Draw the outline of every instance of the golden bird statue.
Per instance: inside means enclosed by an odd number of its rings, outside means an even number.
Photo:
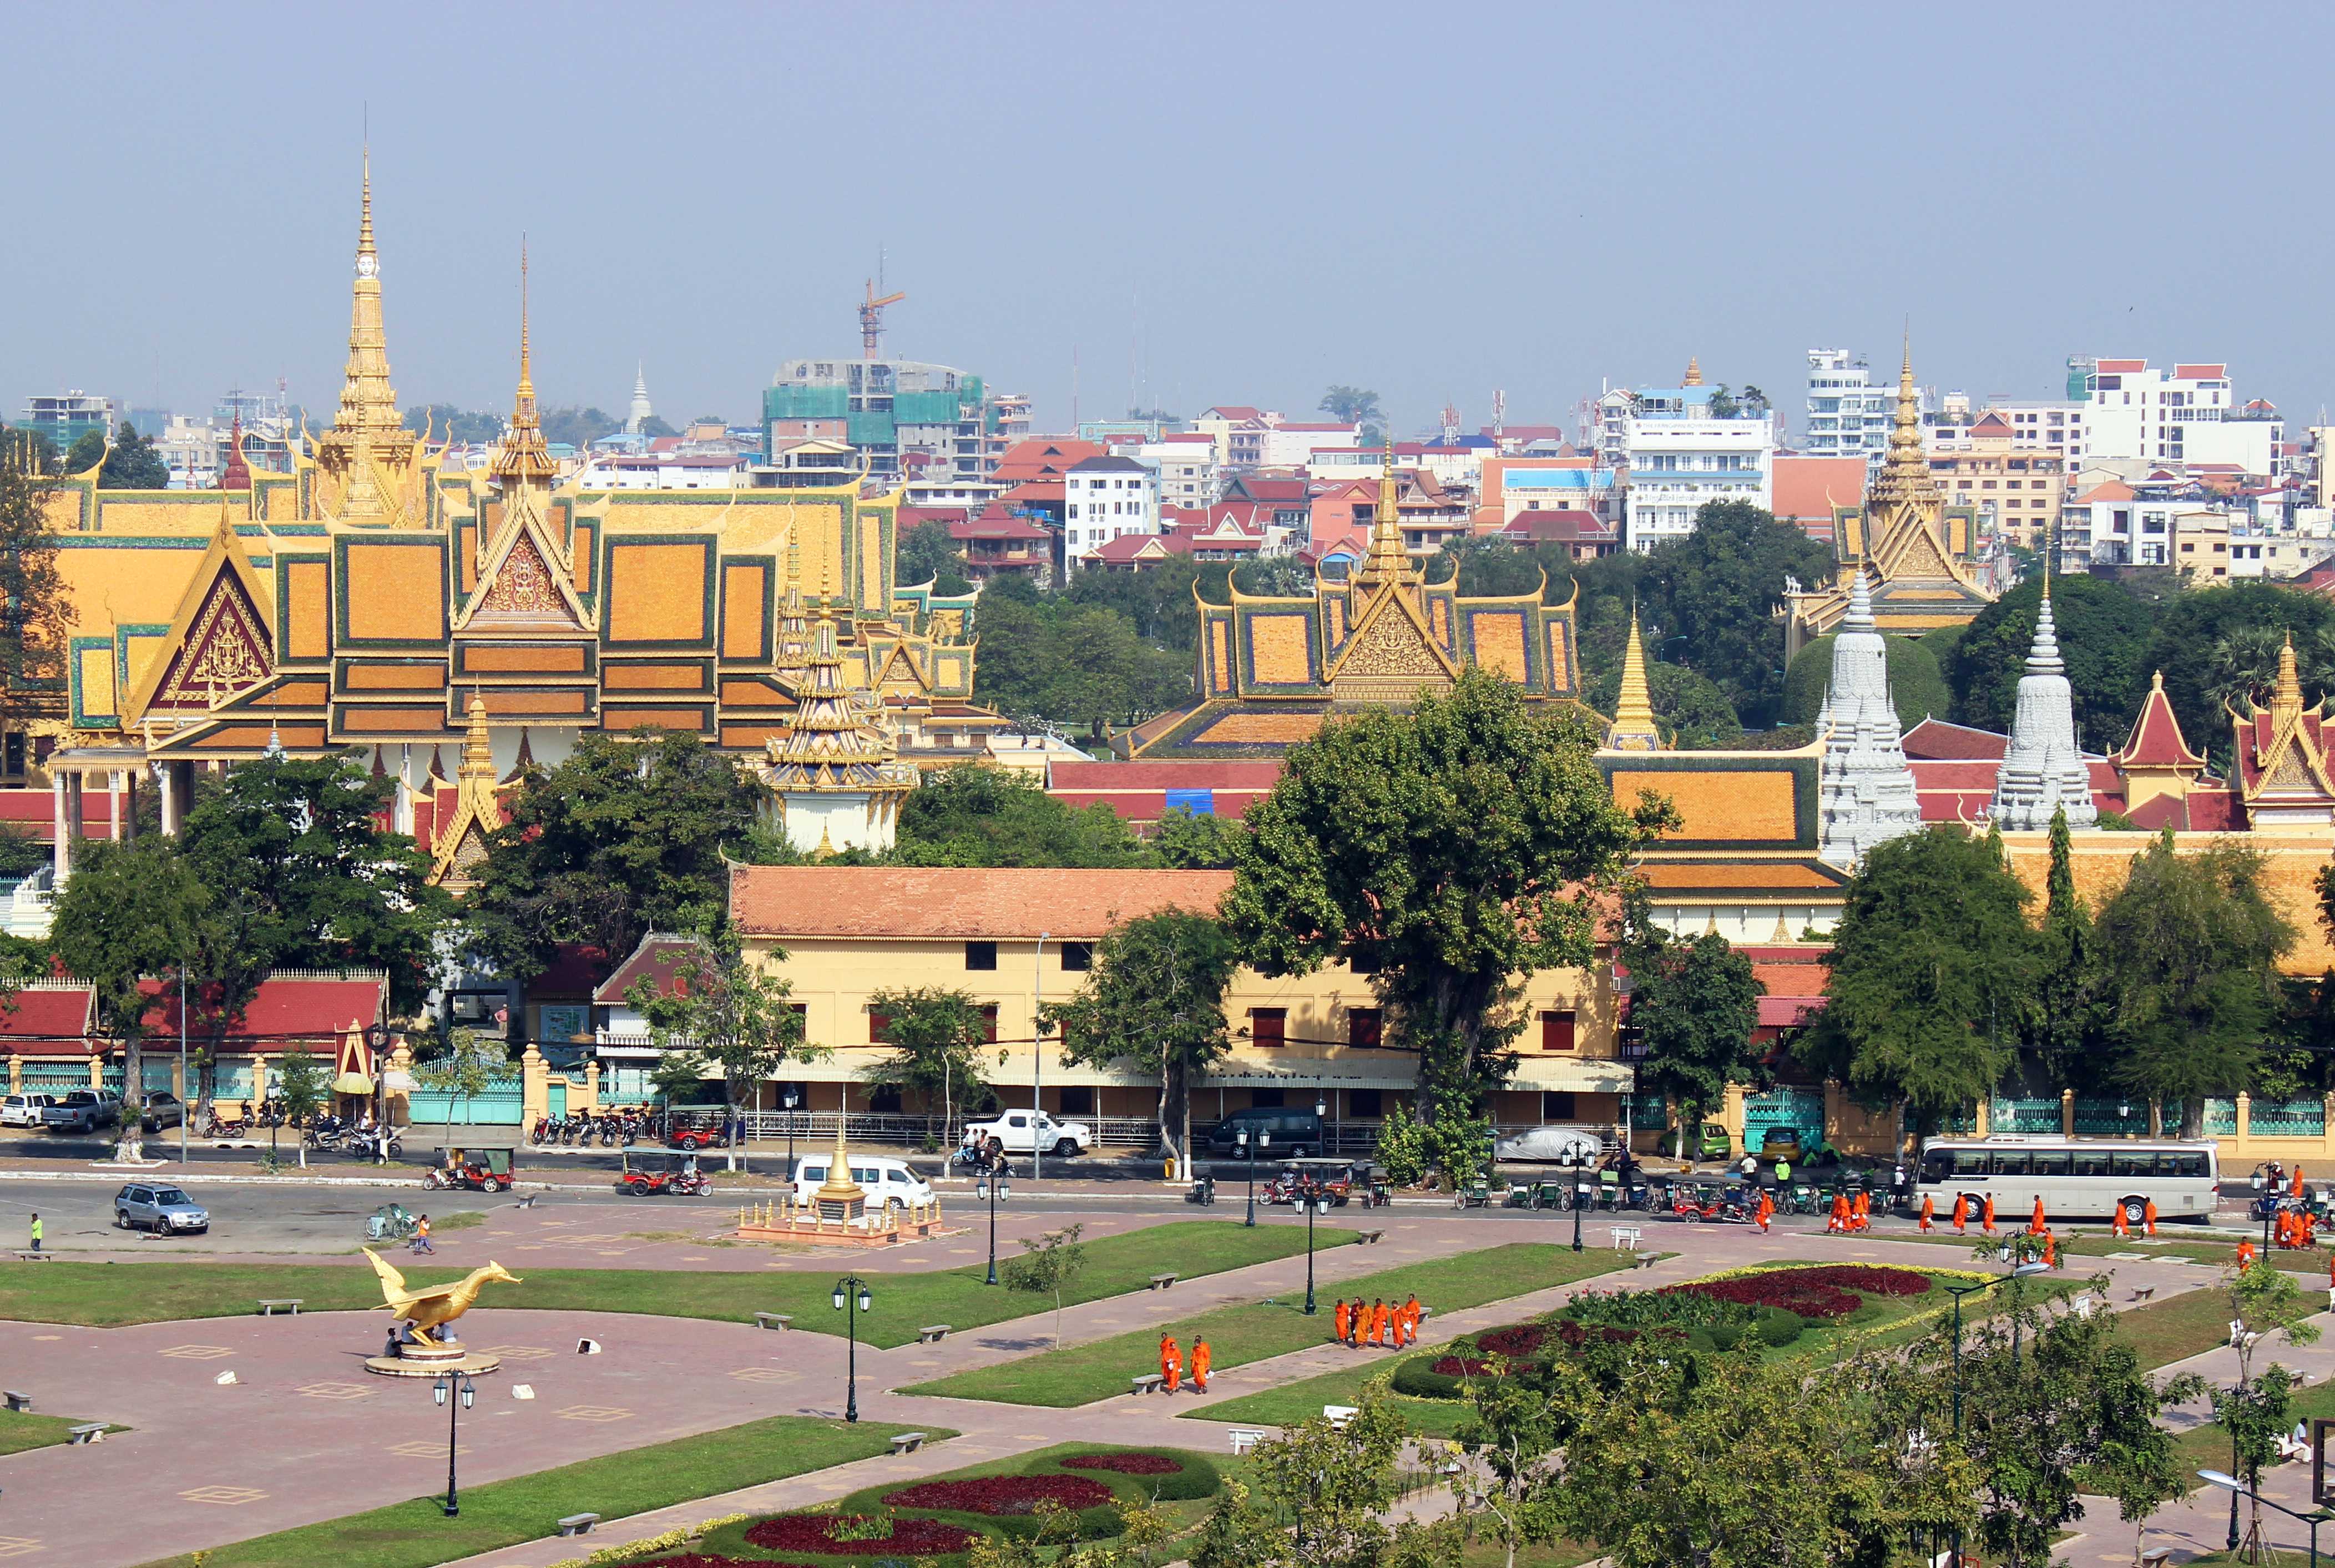
[[[489,1282],[516,1283],[524,1282],[491,1260],[457,1282],[420,1289],[409,1288],[402,1273],[368,1248],[363,1250],[382,1281],[386,1310],[412,1325],[417,1336],[431,1344],[442,1343],[434,1332],[465,1313],[473,1305],[482,1287]]]

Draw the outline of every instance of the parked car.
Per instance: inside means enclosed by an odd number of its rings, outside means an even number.
[[[985,1122],[968,1123],[964,1132],[967,1143],[986,1143],[993,1138],[1008,1155],[1039,1152],[1068,1157],[1095,1146],[1091,1128],[1081,1122],[1056,1122],[1044,1111],[1019,1109],[1006,1111]]]
[[[166,1091],[155,1091],[143,1097],[141,1121],[146,1130],[156,1130],[182,1125],[185,1119],[185,1106],[175,1096]]]
[[[1764,1163],[1773,1164],[1779,1160],[1802,1160],[1803,1146],[1800,1133],[1795,1128],[1775,1127],[1766,1130],[1759,1155]]]
[[[1561,1126],[1543,1126],[1502,1137],[1497,1141],[1495,1154],[1497,1161],[1544,1163],[1585,1166],[1593,1164],[1603,1156],[1604,1139],[1598,1132],[1586,1128]]]
[[[1246,1108],[1228,1112],[1215,1127],[1208,1137],[1211,1151],[1219,1156],[1236,1157],[1242,1154],[1239,1134],[1246,1131],[1254,1144],[1262,1134],[1269,1140],[1257,1147],[1258,1157],[1300,1158],[1323,1150],[1323,1119],[1312,1110],[1277,1108]]]
[[[150,1230],[159,1234],[207,1233],[209,1224],[208,1213],[176,1186],[131,1183],[120,1189],[114,1201],[116,1224],[123,1228]]]
[[[10,1094],[0,1101],[0,1127],[38,1128],[43,1125],[43,1111],[54,1101],[54,1096],[45,1093]]]
[[[931,1186],[902,1160],[880,1157],[853,1157],[850,1166],[850,1178],[865,1191],[867,1208],[904,1208],[912,1204],[930,1204],[935,1197]],[[817,1190],[827,1182],[832,1157],[824,1153],[799,1157],[794,1176],[795,1201],[804,1205],[814,1202]]]
[[[91,1090],[73,1090],[43,1109],[42,1125],[49,1131],[93,1133],[104,1128],[120,1125],[122,1108],[121,1096]]]
[[[1700,1126],[1697,1144],[1698,1157],[1705,1159],[1727,1159],[1732,1157],[1734,1147],[1732,1136],[1723,1123],[1707,1120]]]

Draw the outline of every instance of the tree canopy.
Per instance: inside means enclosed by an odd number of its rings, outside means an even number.
[[[126,421],[119,427],[110,448],[102,432],[92,429],[76,440],[67,454],[64,466],[68,472],[82,473],[103,459],[97,483],[101,489],[164,489],[170,479],[167,462],[155,448],[152,439],[140,433]]]
[[[1884,642],[1891,695],[1901,726],[1908,729],[1928,718],[1949,720],[1955,713],[1952,694],[1924,640],[1884,635]],[[1788,725],[1813,724],[1819,712],[1830,682],[1836,633],[1817,639],[1795,656],[1788,668],[1780,710],[1781,721]]]
[[[1834,565],[1832,549],[1757,506],[1740,502],[1708,502],[1698,510],[1694,530],[1682,537],[1664,541],[1649,553],[1642,609],[1651,656],[1678,661],[1713,682],[1745,721],[1764,727],[1773,721],[1784,685],[1783,626],[1777,615],[1788,576],[1810,586],[1826,578]]]
[[[481,446],[501,440],[505,422],[501,414],[489,411],[463,411],[447,403],[411,406],[403,412],[403,428],[416,435],[427,433],[437,441],[451,440],[466,445]]]
[[[2058,641],[2071,690],[2073,711],[2082,742],[2088,750],[2105,750],[2122,744],[2148,690],[2154,619],[2148,607],[2111,581],[2081,575],[2053,579],[2052,598]],[[2019,584],[1977,615],[1955,643],[1948,673],[1959,722],[2007,733],[2016,708],[2017,686],[2032,644],[2042,589],[2039,578]]]
[[[1754,1058],[1751,1043],[1762,989],[1749,957],[1714,933],[1681,942],[1667,939],[1641,915],[1623,955],[1631,976],[1631,1019],[1646,1052],[1638,1068],[1639,1089],[1679,1105],[1680,1137],[1719,1106],[1727,1084],[1749,1082]],[[1630,902],[1642,906],[1643,894],[1633,891]]]
[[[1536,969],[1584,964],[1590,956],[1596,893],[1618,884],[1624,857],[1671,817],[1659,802],[1621,810],[1594,760],[1595,728],[1575,713],[1536,714],[1500,676],[1469,668],[1447,697],[1424,696],[1411,711],[1379,710],[1333,722],[1289,754],[1283,779],[1248,811],[1224,915],[1245,962],[1270,976],[1306,973],[1337,959],[1369,975],[1392,1014],[1393,1036],[1419,1053],[1419,1119],[1442,1113],[1438,1090],[1478,1093],[1505,1074],[1505,1048],[1524,1021],[1509,1004],[1516,977]]]
[[[1016,718],[1032,718],[1080,728],[1099,739],[1109,729],[1144,720],[1189,699],[1193,663],[1187,653],[1169,650],[1144,638],[1129,617],[1110,606],[1066,597],[999,593],[995,582],[982,595],[976,615],[981,653],[975,666],[976,699]],[[1187,603],[1183,619],[1197,620]]]
[[[1147,863],[1146,849],[1121,818],[1100,802],[1080,809],[1048,793],[1029,775],[999,769],[967,767],[935,770],[907,797],[901,808],[893,863],[914,866],[1126,867]]]
[[[935,518],[921,521],[899,537],[896,554],[896,576],[901,584],[934,583],[935,593],[944,595],[961,595],[971,590],[964,553],[950,533],[947,521]]]
[[[1046,1006],[1046,1022],[1060,1027],[1065,1060],[1100,1066],[1121,1061],[1158,1080],[1161,1141],[1179,1160],[1189,1159],[1189,1091],[1231,1045],[1222,1001],[1238,961],[1232,940],[1211,914],[1169,908],[1119,924],[1104,936],[1079,993],[1068,1002]]]
[[[48,527],[44,507],[55,486],[27,443],[0,443],[0,718],[20,718],[41,703],[63,675],[63,652],[73,603],[57,566],[58,541]]]

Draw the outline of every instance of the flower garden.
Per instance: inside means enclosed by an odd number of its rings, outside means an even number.
[[[715,1528],[686,1550],[651,1553],[631,1560],[639,1568],[875,1568],[878,1565],[927,1558],[941,1568],[960,1568],[983,1535],[1035,1535],[1059,1510],[1074,1521],[1080,1540],[1111,1539],[1123,1532],[1122,1509],[1154,1503],[1197,1502],[1215,1496],[1223,1484],[1216,1466],[1199,1453],[1074,1446],[906,1485],[892,1483],[855,1493],[828,1508],[740,1520]]]

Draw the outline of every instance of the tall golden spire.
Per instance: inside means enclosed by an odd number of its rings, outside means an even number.
[[[2300,716],[2304,706],[2297,661],[2290,632],[2286,635],[2282,644],[2271,707],[2273,719],[2274,732],[2286,722]]]
[[[399,427],[396,396],[391,385],[381,299],[380,267],[372,224],[369,150],[365,152],[362,184],[360,231],[355,258],[348,358],[334,431],[348,439],[393,431]]]
[[[1386,441],[1381,479],[1369,548],[1355,577],[1359,585],[1370,586],[1400,583],[1408,579],[1412,565],[1404,543],[1400,527],[1393,438],[1390,432]]]
[[[1919,400],[1911,363],[1909,334],[1902,364],[1894,414],[1884,469],[1868,493],[1866,527],[1868,553],[1880,537],[1885,525],[1894,518],[1884,514],[1910,506],[1921,508],[1933,519],[1942,502],[1926,458],[1920,429]]]
[[[519,369],[513,414],[489,468],[497,479],[551,481],[558,472],[547,451],[542,432],[531,373],[531,353],[528,304],[528,262],[526,244],[523,238],[521,265],[522,283],[521,338]]]
[[[1663,750],[1660,731],[1653,714],[1637,614],[1633,605],[1615,717],[1604,738],[1604,750],[1623,751],[1651,751]]]
[[[480,694],[474,689],[467,711],[466,735],[456,780],[478,779],[491,787],[496,780],[492,757],[487,710]]]
[[[1691,355],[1681,385],[1689,387],[1700,386],[1705,383],[1699,366],[1699,356]]]

